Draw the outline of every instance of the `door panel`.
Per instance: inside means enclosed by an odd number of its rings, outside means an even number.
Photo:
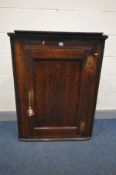
[[[80,60],[58,60],[56,59],[47,61],[38,59],[38,60],[33,59],[33,77],[35,100],[36,122],[36,126],[44,127],[49,126],[53,126],[57,127],[64,126],[77,126],[78,122],[77,123],[78,118],[77,113],[79,101],[79,89],[81,77],[82,61]]]

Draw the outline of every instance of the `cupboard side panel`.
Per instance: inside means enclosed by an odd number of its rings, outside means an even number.
[[[97,46],[96,51],[97,52],[92,53],[88,53],[86,56],[85,63],[83,69],[81,86],[80,93],[80,98],[79,113],[78,113],[80,120],[80,133],[81,135],[90,137],[91,135],[93,123],[95,113],[97,96],[99,82],[100,76],[100,72],[102,63],[103,55],[103,45],[99,43]]]
[[[93,103],[93,107],[91,113],[91,117],[89,119],[88,133],[91,138],[93,127],[95,114],[96,108],[97,98],[99,86],[101,71],[103,59],[104,49],[104,44],[106,43],[102,42],[98,44],[97,51],[99,54],[99,60],[97,66],[96,72],[97,76],[96,78],[95,91],[94,95],[93,99],[94,97]]]
[[[14,39],[11,39],[12,58],[13,76],[14,76],[15,94],[16,107],[17,117],[18,127],[19,133],[18,131],[19,138],[28,138],[29,136],[29,130],[28,119],[26,115],[26,99],[25,95],[27,90],[26,87],[26,73],[24,57],[23,48],[23,41]]]

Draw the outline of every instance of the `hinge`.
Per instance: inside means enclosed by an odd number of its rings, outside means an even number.
[[[80,131],[83,132],[85,130],[86,124],[87,123],[81,122],[80,125]]]

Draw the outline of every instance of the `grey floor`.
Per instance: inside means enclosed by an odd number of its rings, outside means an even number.
[[[76,141],[54,142],[22,142],[18,141],[17,136],[17,126],[16,121],[1,121],[0,124],[0,175],[116,175],[116,119],[97,119],[95,121],[92,140],[86,141]]]

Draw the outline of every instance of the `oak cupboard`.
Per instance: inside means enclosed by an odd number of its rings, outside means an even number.
[[[91,138],[95,111],[99,81],[104,49],[104,44],[107,36],[102,33],[82,33],[60,32],[45,32],[23,31],[14,31],[14,33],[7,33],[10,37],[12,53],[13,70],[15,87],[16,101],[17,114],[19,134],[19,139],[22,140],[32,141],[43,140],[85,140]]]

